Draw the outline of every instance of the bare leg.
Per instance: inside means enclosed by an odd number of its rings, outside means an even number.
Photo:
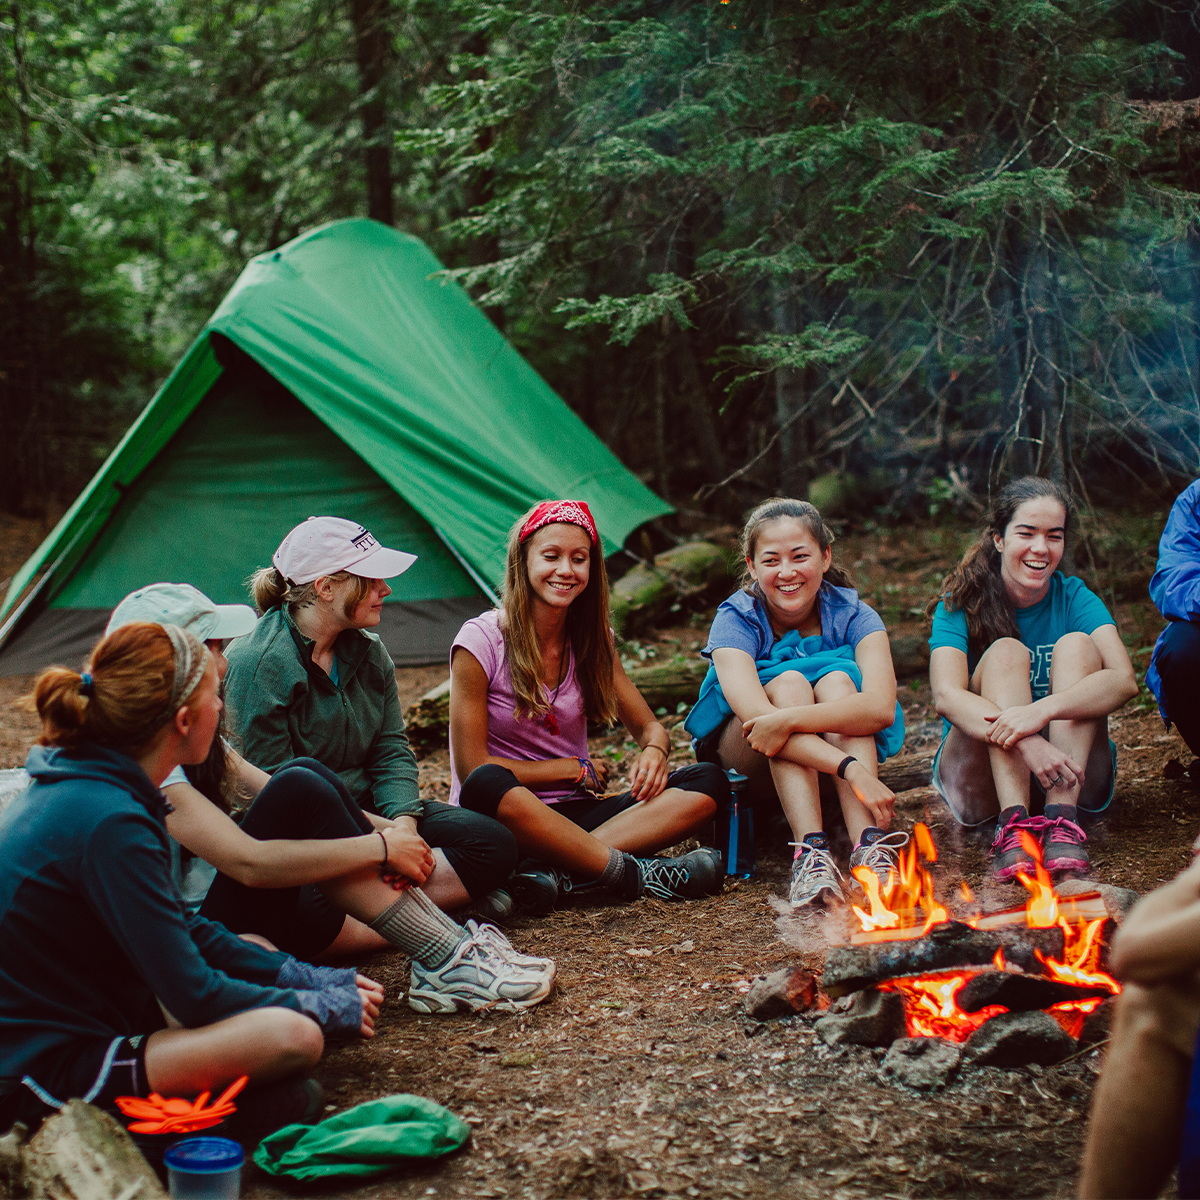
[[[460,907],[470,902],[470,894],[440,848],[434,848],[432,852],[435,865],[433,871],[427,879],[422,889],[430,900],[444,911]]]
[[[702,793],[675,788],[668,788],[651,800],[640,802],[611,818],[592,832],[593,836],[605,845],[633,854],[651,853],[682,840],[695,828],[711,819],[717,807],[714,799]]]
[[[211,1025],[195,1029],[168,1029],[155,1032],[148,1039],[145,1057],[147,1080],[152,1090],[169,1095],[191,1095],[201,1091],[219,1089],[246,1073],[254,1084],[266,1083],[312,1069],[320,1059],[325,1045],[320,1027],[311,1019],[289,1009],[270,1007],[240,1013]]]
[[[957,728],[951,727],[941,751],[938,766],[939,781],[945,797],[959,821],[968,826],[978,825],[996,816],[1000,809],[1029,804],[1030,773],[1019,754],[970,737]],[[1005,638],[994,642],[983,655],[971,679],[971,690],[990,699],[1000,708],[1032,702],[1029,680],[1030,656],[1026,648],[1015,639]]]
[[[1200,981],[1193,977],[1174,986],[1144,987],[1128,983],[1118,1002],[1112,1041],[1094,1098],[1084,1155],[1079,1195],[1086,1200],[1157,1197],[1177,1160],[1195,1040],[1200,1021]]]
[[[319,957],[322,961],[332,959],[351,958],[394,949],[389,942],[367,924],[351,916],[347,915],[338,935],[332,943],[322,951]]]
[[[516,836],[520,853],[577,873],[586,878],[598,878],[609,862],[610,847],[544,803],[529,789],[518,786],[504,793],[494,816]]]
[[[864,830],[875,823],[865,805],[859,800],[848,782],[835,776],[835,783],[842,813],[853,845],[857,845]],[[851,736],[827,733],[824,739],[847,755],[852,755],[877,778],[879,774],[874,736]],[[846,672],[837,671],[823,677],[814,687],[814,695],[818,704],[858,694],[858,689]],[[890,825],[890,821],[882,827]]]
[[[806,835],[823,829],[819,792],[819,774],[814,768],[802,766],[779,755],[769,759],[753,750],[742,735],[741,723],[735,716],[727,724],[718,743],[718,755],[722,764],[748,776],[757,791],[769,778],[797,843]],[[765,689],[772,704],[779,708],[792,707],[815,702],[812,687],[799,672],[788,671],[768,683]]]
[[[1104,793],[1093,801],[1100,805],[1107,796],[1108,782],[1107,772],[1103,772],[1103,780],[1093,783],[1091,755],[1099,739],[1105,750],[1102,766],[1110,765],[1111,761],[1107,752],[1107,718],[1083,720],[1062,720],[1049,722],[1047,737],[1052,744],[1069,755],[1075,762],[1085,765],[1085,783],[1082,789],[1078,786],[1053,788],[1046,797],[1048,803],[1078,805],[1083,789],[1093,793],[1102,782]],[[1054,693],[1064,691],[1088,675],[1103,669],[1103,660],[1091,636],[1081,633],[1070,633],[1060,638],[1054,647],[1050,671],[1050,690]]]

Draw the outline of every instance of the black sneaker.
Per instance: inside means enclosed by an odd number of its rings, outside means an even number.
[[[644,883],[645,893],[663,900],[690,899],[719,893],[723,887],[724,873],[719,852],[712,847],[703,847],[679,857],[671,858],[656,857],[638,859]]]
[[[237,1111],[229,1120],[229,1136],[240,1143],[249,1153],[268,1135],[289,1124],[315,1124],[323,1115],[325,1095],[319,1082],[313,1077],[293,1077],[273,1083],[247,1088],[235,1100]]]
[[[543,916],[553,911],[557,904],[560,892],[570,890],[568,879],[566,887],[559,887],[566,875],[545,864],[531,862],[525,864],[507,881],[506,890],[510,895],[516,912],[521,915]]]
[[[507,890],[497,888],[490,892],[473,906],[483,921],[495,924],[502,924],[508,920],[514,915],[515,903]]]

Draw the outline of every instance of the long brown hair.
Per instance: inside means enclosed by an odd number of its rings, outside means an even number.
[[[741,535],[740,546],[743,557],[743,573],[741,584],[744,590],[758,595],[757,587],[749,569],[747,560],[753,560],[759,538],[765,526],[772,521],[787,518],[799,520],[814,538],[822,554],[831,547],[835,539],[833,534],[825,524],[819,510],[810,502],[784,497],[773,497],[761,503],[750,513]],[[854,588],[856,584],[849,572],[832,562],[823,579],[836,586]]]
[[[568,608],[566,627],[587,718],[595,723],[612,724],[617,720],[617,703],[613,672],[614,648],[609,611],[609,587],[603,555],[597,541],[590,547],[590,577],[585,589]],[[516,716],[540,717],[550,710],[549,699],[541,679],[543,659],[534,624],[527,560],[532,537],[521,543],[520,532],[533,509],[519,518],[509,534],[501,626],[515,700]]]
[[[147,747],[159,731],[192,696],[204,676],[203,670],[186,694],[174,700],[176,652],[171,637],[161,624],[139,622],[125,625],[102,639],[94,648],[83,673],[52,666],[37,677],[32,694],[26,698],[41,719],[42,729],[38,744],[74,749],[87,740],[135,757]],[[177,630],[188,643],[194,662],[208,659],[208,651],[189,631]]]
[[[1001,556],[995,545],[997,537],[1002,540],[1019,507],[1027,501],[1048,497],[1061,503],[1064,510],[1064,536],[1069,537],[1073,513],[1070,495],[1060,484],[1042,477],[1024,476],[1010,482],[992,502],[987,515],[986,524],[977,541],[967,550],[959,564],[943,581],[938,594],[927,604],[926,617],[931,619],[939,601],[944,600],[947,611],[963,611],[967,617],[969,649],[974,653],[980,653],[1001,637],[1020,638],[1014,607],[1001,577]]]

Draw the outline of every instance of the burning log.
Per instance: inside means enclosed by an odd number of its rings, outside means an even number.
[[[1060,1003],[1109,998],[1112,989],[1099,985],[1079,986],[1038,976],[1008,972],[988,971],[974,976],[955,993],[955,1000],[959,1008],[966,1013],[974,1013],[993,1005],[1005,1008],[1012,1012],[1030,1012],[1049,1008]]]
[[[991,966],[1001,950],[1005,961],[1033,974],[1044,974],[1044,967],[1037,951],[1048,958],[1061,959],[1065,950],[1062,928],[1033,929],[1013,927],[989,930],[976,930],[954,921],[935,926],[928,934],[909,939],[893,939],[870,944],[835,947],[828,953],[822,978],[822,989],[833,999],[898,977],[929,974],[970,966]]]

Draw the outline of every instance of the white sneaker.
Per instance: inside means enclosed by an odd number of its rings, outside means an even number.
[[[828,849],[804,845],[800,856],[793,861],[789,890],[789,901],[792,908],[797,909],[825,898],[826,893],[835,901],[844,902],[846,897],[845,881]]]
[[[506,935],[495,925],[467,919],[466,927],[472,936],[491,945],[503,958],[518,965],[534,968],[556,974],[556,966],[553,960],[525,954],[516,950]]]
[[[408,1005],[419,1013],[450,1013],[490,1008],[500,1011],[515,1011],[537,1005],[550,994],[554,986],[555,972],[552,962],[549,970],[512,961],[502,953],[491,937],[474,933],[462,942],[451,957],[437,969],[412,961]]]

